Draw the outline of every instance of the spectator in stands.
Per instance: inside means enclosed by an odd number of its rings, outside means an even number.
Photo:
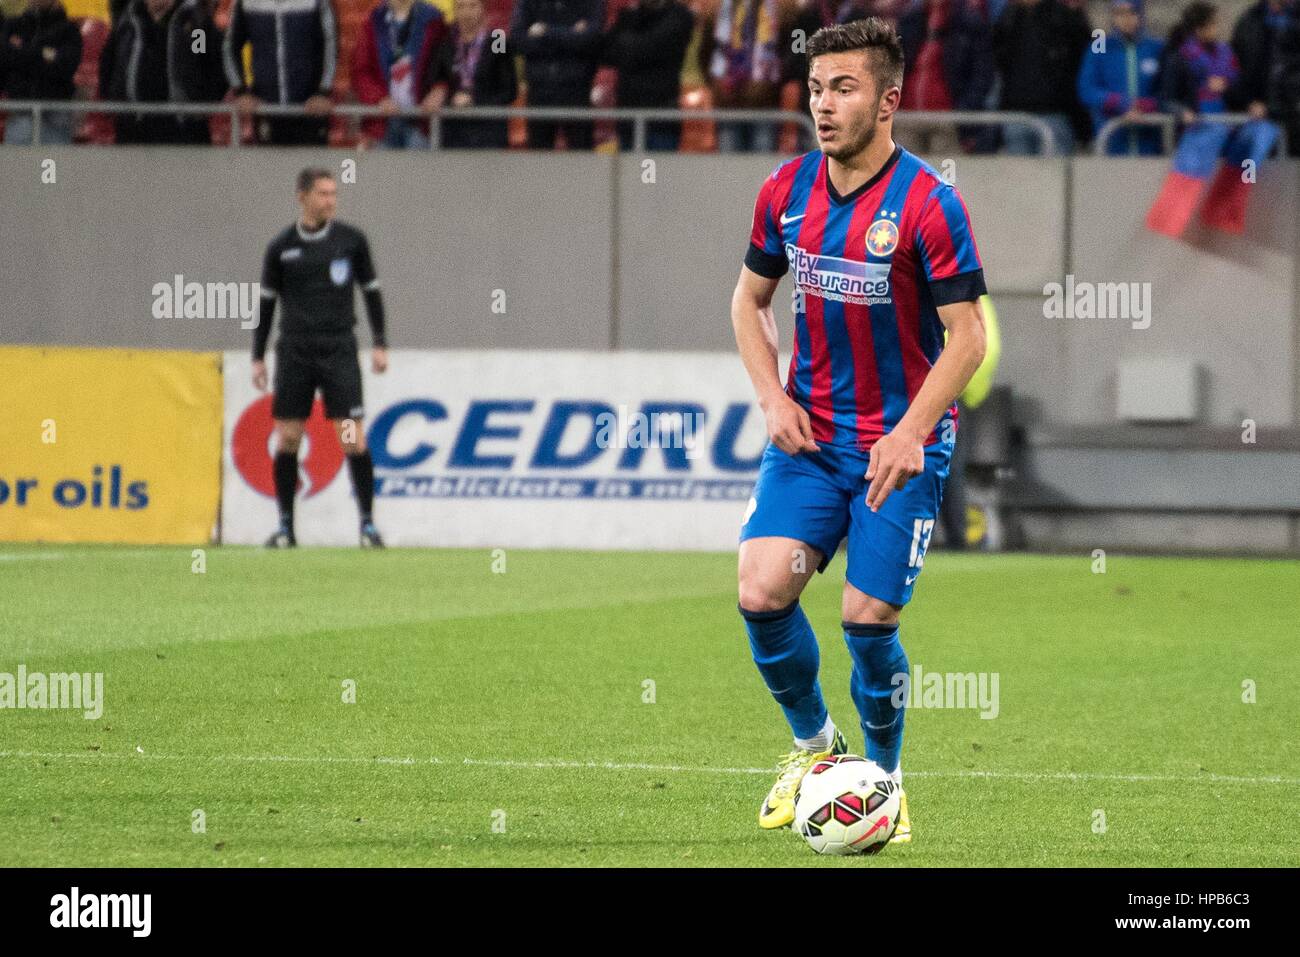
[[[590,107],[593,81],[601,49],[605,14],[605,0],[516,0],[509,36],[510,45],[523,56],[528,105],[533,106]],[[549,149],[554,147],[558,133],[562,131],[567,146],[572,149],[590,149],[593,141],[592,121],[563,121],[533,120],[528,123],[528,146],[532,149]]]
[[[1291,155],[1300,157],[1300,18],[1293,0],[1260,0],[1242,14],[1238,20],[1231,41],[1241,69],[1241,93],[1249,111],[1258,117],[1268,116],[1285,126]]]
[[[516,100],[518,89],[513,53],[510,49],[504,31],[491,31],[482,0],[455,0],[455,19],[448,42],[442,46],[443,63],[439,73],[446,81],[435,90],[435,106],[440,107],[449,99],[451,107],[508,106]],[[508,129],[506,120],[483,120],[445,119],[442,125],[443,146],[450,148],[485,149],[505,149],[508,145]]]
[[[693,17],[692,35],[683,64],[682,81],[684,91],[693,88],[701,88],[707,86],[707,70],[711,52],[711,17],[708,12],[713,0],[682,0],[687,6]]]
[[[621,9],[614,24],[605,36],[602,60],[617,69],[616,102],[621,107],[676,108],[680,94],[682,66],[694,23],[691,11],[676,0],[637,0],[634,5]],[[676,151],[680,140],[681,123],[668,121],[651,121],[646,126],[645,146],[647,150]],[[633,147],[633,124],[621,121],[618,131],[621,148],[627,150]]]
[[[811,36],[823,27],[834,23],[834,7],[831,0],[796,0],[782,31],[781,76],[782,83],[797,82],[806,92],[809,66],[805,47]]]
[[[424,0],[381,0],[369,13],[357,39],[352,62],[352,86],[358,100],[365,104],[378,105],[389,117],[367,119],[363,124],[363,140],[388,148],[429,148],[428,125],[424,120],[392,115],[400,110],[425,105],[436,82],[441,78],[438,73],[444,61],[443,51],[447,38],[447,27],[440,11]]]
[[[148,103],[219,102],[226,90],[221,54],[222,38],[205,0],[133,0],[118,19],[99,59],[99,99]],[[162,114],[116,114],[112,117],[118,143],[211,143],[207,116],[181,116]],[[202,31],[202,45],[194,43],[195,31]]]
[[[1170,33],[1169,44],[1171,51],[1167,58],[1163,87],[1165,108],[1177,114],[1184,125],[1194,123],[1200,114],[1212,114],[1232,111],[1244,105],[1239,65],[1231,46],[1220,39],[1220,21],[1216,5],[1202,0],[1196,0],[1185,8],[1179,22]]]
[[[985,0],[984,4],[986,16],[991,24],[995,24],[1001,16],[1011,0]]]
[[[835,22],[835,9],[831,0],[797,0],[782,30],[780,108],[797,112],[807,113],[809,105],[808,78],[809,65],[806,50],[806,43],[818,30]],[[799,125],[791,137],[783,136],[777,149],[783,152],[804,152],[815,148],[815,139],[809,130]]]
[[[331,0],[234,0],[223,50],[226,78],[242,109],[250,114],[262,103],[305,106],[307,116],[263,116],[253,125],[259,143],[282,145],[325,145],[328,139],[328,115],[332,109],[331,93],[337,62],[337,31]],[[245,82],[242,51],[246,43],[251,45],[251,84]]]
[[[977,0],[925,0],[899,20],[899,33],[903,48],[907,74],[900,109],[918,111],[981,110],[993,85],[994,77],[991,28]],[[920,139],[920,149],[942,155],[955,151],[964,143],[968,148],[980,144],[981,129],[929,128]]]
[[[1078,77],[1078,96],[1091,113],[1095,132],[1111,119],[1123,115],[1134,117],[1155,112],[1159,109],[1160,71],[1164,43],[1144,33],[1138,0],[1112,0],[1110,7],[1112,30],[1103,39],[1089,43]],[[1161,136],[1158,127],[1130,127],[1113,135],[1104,146],[1107,155],[1158,155],[1161,151]]]
[[[833,18],[834,23],[841,24],[873,16],[894,24],[914,5],[912,0],[840,0],[836,8]]]
[[[721,0],[714,29],[714,46],[710,71],[714,90],[714,103],[717,108],[775,110],[779,105],[779,85],[781,78],[781,22],[777,0]],[[724,122],[717,125],[718,148],[722,151],[772,152],[775,147],[775,131],[772,123]]]
[[[26,11],[14,19],[5,21],[0,36],[0,86],[10,99],[71,100],[74,94],[73,78],[81,60],[82,44],[79,28],[68,17],[61,0],[31,0]],[[40,135],[42,144],[69,144],[73,138],[74,116],[71,112],[45,112],[42,118]],[[30,113],[10,113],[5,124],[5,144],[27,145],[33,141],[34,121]]]
[[[1059,151],[1067,153],[1072,150],[1076,132],[1076,115],[1082,112],[1075,89],[1082,57],[1091,38],[1088,22],[1082,13],[1068,7],[1059,0],[1012,0],[993,26],[994,57],[1001,75],[1002,85],[999,109],[1037,114],[1052,127]],[[1038,152],[1038,138],[1032,127],[1011,124],[1004,131],[1004,142],[1007,152],[1021,156]]]

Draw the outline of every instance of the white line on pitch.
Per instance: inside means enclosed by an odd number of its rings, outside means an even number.
[[[109,760],[114,759],[238,763],[350,764],[469,766],[536,769],[587,769],[672,772],[678,773],[766,775],[774,773],[774,768],[737,768],[717,766],[689,766],[665,764],[561,760],[531,761],[465,758],[461,759],[376,756],[372,757],[268,755],[184,755],[137,753],[0,751],[0,759],[29,758],[71,760]],[[1092,772],[1024,772],[987,770],[921,771],[905,771],[905,777],[936,778],[981,778],[1038,781],[1107,781],[1129,783],[1240,784],[1249,785],[1278,784],[1286,786],[1300,786],[1300,779],[1277,776],[1240,776],[1213,774],[1194,776]]]

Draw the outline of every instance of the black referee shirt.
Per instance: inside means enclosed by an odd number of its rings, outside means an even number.
[[[281,337],[295,339],[339,336],[355,328],[354,286],[359,283],[367,299],[367,309],[375,346],[385,346],[382,309],[378,292],[379,287],[367,239],[361,230],[340,220],[332,220],[316,232],[308,232],[298,222],[281,232],[268,246],[264,259],[261,284],[262,316],[255,330],[253,359],[263,359],[278,299],[282,307]]]

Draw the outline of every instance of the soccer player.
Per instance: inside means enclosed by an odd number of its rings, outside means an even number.
[[[759,190],[749,247],[733,297],[732,316],[739,350],[771,435],[740,533],[739,603],[756,666],[793,730],[794,748],[778,764],[778,776],[758,815],[762,828],[788,826],[802,777],[819,757],[847,752],[847,740],[829,716],[818,681],[819,647],[798,599],[814,571],[822,571],[847,534],[847,568],[842,600],[843,633],[852,661],[851,693],[865,738],[867,755],[902,784],[900,760],[909,663],[899,639],[899,614],[911,597],[932,531],[955,437],[956,398],[981,363],[986,341],[978,300],[986,286],[966,210],[959,194],[930,167],[892,141],[892,120],[900,101],[904,65],[900,41],[885,22],[872,18],[820,29],[808,42],[810,103],[820,149],[781,164]],[[787,269],[794,271],[795,344],[786,386],[780,384],[772,296]],[[910,841],[911,825],[905,795],[894,841]]]
[[[295,547],[294,502],[298,478],[298,451],[318,387],[322,393],[326,416],[333,421],[347,458],[360,514],[360,544],[364,547],[384,547],[372,517],[374,479],[372,459],[365,440],[361,374],[355,332],[354,285],[361,284],[373,341],[372,368],[375,373],[384,373],[388,364],[383,303],[366,235],[360,229],[335,219],[338,189],[331,171],[310,167],[299,174],[296,188],[301,218],[274,238],[265,252],[261,284],[261,313],[254,333],[252,378],[255,388],[266,391],[267,373],[264,357],[278,299],[283,315],[277,349],[272,415],[275,423],[276,449],[273,472],[280,519],[279,527],[267,542],[268,547]]]

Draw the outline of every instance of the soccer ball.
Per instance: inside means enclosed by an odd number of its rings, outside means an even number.
[[[901,804],[901,788],[879,765],[862,757],[851,755],[833,755],[815,763],[802,780],[796,803],[793,830],[804,838],[812,849],[820,854],[843,855],[880,852],[893,835],[898,822]]]

